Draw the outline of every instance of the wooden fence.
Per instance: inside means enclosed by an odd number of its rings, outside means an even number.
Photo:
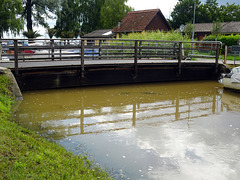
[[[180,72],[182,60],[189,59],[191,60],[195,58],[209,59],[210,58],[215,59],[216,66],[217,68],[219,54],[221,46],[221,42],[216,41],[212,42],[193,42],[171,41],[143,40],[101,39],[28,39],[30,40],[22,39],[1,39],[0,58],[6,61],[15,61],[15,72],[18,73],[18,62],[37,61],[52,61],[75,60],[81,61],[81,69],[84,73],[84,64],[85,60],[109,60],[113,61],[119,59],[125,60],[126,59],[130,59],[134,60],[135,69],[137,68],[137,64],[139,59],[160,60],[176,60],[178,63]]]

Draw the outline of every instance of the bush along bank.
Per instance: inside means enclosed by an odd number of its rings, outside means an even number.
[[[8,78],[4,75],[0,75],[0,149],[0,177],[3,179],[70,179],[111,179],[107,173],[100,168],[91,163],[86,156],[78,156],[74,155],[56,143],[50,142],[36,134],[26,129],[19,126],[15,123],[10,121],[11,115],[11,109],[14,102],[13,97],[10,90],[11,84]]]

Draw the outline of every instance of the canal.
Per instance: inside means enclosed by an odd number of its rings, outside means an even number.
[[[216,81],[201,81],[197,82],[183,82],[127,85],[92,87],[23,92],[24,99],[14,115],[15,121],[22,126],[30,129],[60,144],[75,154],[87,154],[91,159],[104,168],[116,179],[185,179],[240,179],[240,94],[225,90]]]

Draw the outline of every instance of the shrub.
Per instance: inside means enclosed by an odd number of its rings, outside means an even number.
[[[126,35],[122,35],[121,39],[131,39],[148,40],[154,40],[171,41],[181,41],[181,33],[179,32],[171,31],[167,32],[159,31],[153,31],[149,32],[143,31],[145,32],[137,33],[131,33]],[[191,39],[190,39],[185,36],[183,39],[183,41],[191,41]]]
[[[204,38],[203,41],[216,41],[214,40],[220,41],[226,45],[228,46],[237,45],[238,43],[238,39],[240,39],[240,35],[232,35],[234,34],[227,36],[226,35],[222,35],[218,36],[210,35]]]
[[[225,45],[229,46],[227,47],[234,45],[238,45],[238,40],[240,39],[240,35],[234,35],[232,34],[228,36],[226,35],[221,35],[217,36],[211,35],[207,36],[202,40],[205,41],[221,41],[223,43],[222,52],[223,53],[225,53]]]

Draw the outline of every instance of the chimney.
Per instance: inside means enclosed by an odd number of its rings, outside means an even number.
[[[122,23],[120,20],[118,23],[118,29],[121,27]]]

